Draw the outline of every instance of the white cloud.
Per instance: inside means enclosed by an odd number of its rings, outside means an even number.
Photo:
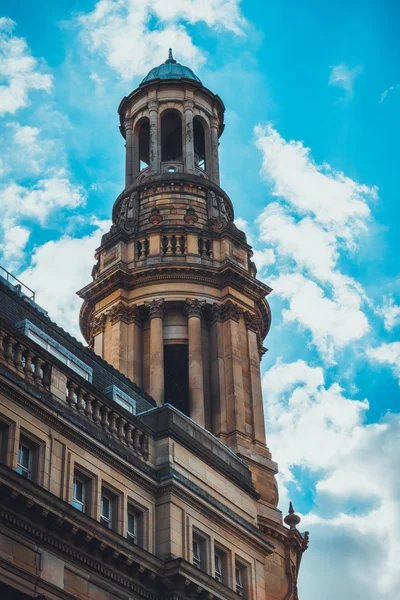
[[[4,219],[7,224],[13,223],[17,219],[31,219],[39,222],[42,226],[46,224],[50,214],[57,210],[65,208],[75,208],[84,204],[86,198],[86,194],[83,188],[72,184],[64,171],[60,171],[52,176],[41,179],[31,187],[25,187],[15,183],[11,183],[2,189],[0,206],[4,215]]]
[[[282,311],[283,321],[288,322],[296,322],[301,326],[310,330],[313,342],[327,360],[334,361],[334,348],[340,348],[363,337],[369,329],[367,318],[360,308],[361,299],[358,292],[353,286],[351,281],[342,280],[334,290],[333,301],[328,297],[320,286],[300,273],[289,273],[281,275],[270,281],[275,293],[286,299],[289,304],[289,308]]]
[[[384,301],[382,306],[376,309],[376,313],[382,318],[384,322],[384,326],[387,331],[390,331],[400,324],[400,305],[396,305],[392,296],[385,296]]]
[[[299,142],[285,141],[272,126],[255,128],[256,144],[261,151],[263,159],[261,172],[270,185],[272,192],[280,200],[268,204],[256,220],[259,230],[259,241],[274,248],[276,262],[281,274],[269,283],[273,286],[275,293],[289,301],[289,309],[282,312],[285,322],[295,322],[310,330],[313,342],[326,359],[333,362],[335,351],[360,338],[370,329],[362,306],[368,300],[362,287],[339,270],[338,263],[343,254],[355,251],[361,235],[367,233],[370,214],[368,203],[376,199],[378,190],[358,183],[327,165],[317,165],[311,156],[309,149]]]
[[[385,99],[389,93],[400,88],[400,84],[396,84],[391,86],[382,92],[379,103],[382,103]]]
[[[273,195],[282,198],[301,215],[310,215],[321,225],[351,245],[356,235],[365,229],[371,213],[367,203],[377,198],[377,188],[359,184],[328,165],[317,165],[311,156],[311,151],[300,142],[284,140],[272,126],[260,127],[255,127],[256,144],[262,153],[263,160],[261,173],[271,185]]]
[[[92,234],[79,238],[65,236],[56,241],[51,241],[34,249],[29,267],[18,275],[22,282],[36,292],[36,302],[49,312],[50,317],[61,326],[79,339],[81,339],[79,328],[79,311],[82,301],[76,296],[76,292],[89,282],[91,270],[94,263],[94,250],[100,243],[101,237],[109,228],[111,223],[108,221],[94,222],[95,228]]]
[[[3,241],[0,245],[0,251],[8,267],[8,270],[13,271],[18,267],[23,256],[24,251],[30,236],[30,231],[25,227],[17,225],[12,227],[8,227],[4,230],[3,237]]]
[[[42,90],[46,92],[50,92],[52,85],[52,76],[45,72],[43,65],[39,63],[31,54],[28,46],[25,40],[12,35],[12,31],[16,24],[9,18],[2,17],[0,20],[0,80],[6,81],[4,85],[0,85],[0,114],[10,113],[14,114],[18,109],[27,105],[29,100],[29,93],[33,90]]]
[[[391,368],[394,375],[399,378],[399,386],[400,384],[400,342],[392,342],[390,343],[383,343],[375,348],[368,348],[366,352],[367,356],[371,361],[379,364],[386,365]]]
[[[337,255],[337,241],[334,234],[319,226],[313,218],[306,217],[297,222],[278,202],[269,203],[257,220],[260,230],[260,238],[263,242],[274,245],[280,256],[292,258],[300,268],[308,269],[317,278],[325,281],[330,279],[332,271],[336,265]]]
[[[353,92],[354,82],[359,75],[362,71],[362,67],[358,66],[351,69],[347,66],[343,64],[334,66],[329,68],[331,69],[329,80],[329,85],[338,86],[345,90],[348,96],[352,96]]]
[[[44,139],[39,139],[41,132],[40,127],[24,126],[17,122],[10,122],[6,124],[4,132],[4,144],[2,149],[4,169],[8,174],[12,171],[16,177],[20,177],[24,178],[28,174],[37,174],[45,168],[46,161],[50,158],[53,151],[53,146],[50,140]]]
[[[281,490],[284,500],[283,508],[286,509],[288,489],[294,483],[301,492],[301,483],[296,478],[299,468],[315,480],[314,507],[308,514],[302,515],[301,530],[310,529],[310,547],[303,559],[300,574],[300,589],[302,597],[349,600],[356,598],[388,600],[396,596],[400,580],[398,566],[400,514],[400,490],[397,461],[400,451],[400,416],[390,414],[379,424],[364,424],[369,405],[367,400],[350,400],[336,382],[326,387],[322,369],[299,360],[289,365],[278,361],[263,377],[268,443],[280,468]]]
[[[124,81],[138,75],[144,75],[156,64],[166,60],[168,48],[172,47],[176,58],[194,68],[200,66],[204,61],[204,57],[198,48],[194,46],[191,38],[183,23],[193,24],[202,22],[212,28],[223,29],[239,34],[245,22],[239,10],[239,0],[187,0],[183,3],[177,0],[166,2],[162,0],[99,0],[92,12],[79,16],[78,22],[82,30],[83,39],[90,51],[98,53],[105,57],[107,63]],[[157,20],[157,29],[149,29],[149,22],[152,17]]]

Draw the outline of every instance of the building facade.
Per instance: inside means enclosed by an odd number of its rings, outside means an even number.
[[[267,297],[271,289],[256,278],[256,270],[245,234],[235,226],[233,203],[219,185],[218,147],[224,127],[224,106],[220,98],[205,87],[192,71],[176,62],[171,52],[166,62],[152,70],[119,107],[120,129],[126,141],[126,187],[113,206],[113,225],[98,247],[91,282],[79,292],[83,302],[79,323],[88,348],[64,332],[18,287],[0,282],[0,588],[8,598],[38,597],[88,600],[135,599],[202,599],[297,600],[297,573],[309,537],[298,532],[299,517],[290,509],[284,524],[278,505],[277,467],[266,444],[260,366],[271,318]]]

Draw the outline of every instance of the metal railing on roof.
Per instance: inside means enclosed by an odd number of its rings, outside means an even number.
[[[0,264],[0,277],[7,281],[7,283],[15,288],[17,292],[23,294],[27,297],[34,302],[35,300],[35,292],[27,286],[11,273],[4,268]]]

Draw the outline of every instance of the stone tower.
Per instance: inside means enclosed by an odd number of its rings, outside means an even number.
[[[271,315],[266,297],[272,290],[256,278],[256,269],[246,235],[235,226],[233,204],[219,184],[219,139],[224,129],[224,104],[220,98],[209,90],[190,69],[176,62],[170,52],[166,62],[151,70],[138,87],[119,105],[120,131],[126,142],[125,189],[114,203],[111,228],[96,251],[96,263],[92,273],[93,281],[78,293],[83,301],[80,320],[81,330],[91,349],[150,395],[158,405],[170,404],[218,439],[249,467],[258,499],[256,511],[257,526],[268,543],[278,549],[276,558],[267,557],[265,595],[256,595],[260,599],[297,599],[296,582],[301,556],[307,544],[296,528],[298,517],[291,512],[285,520],[290,529],[283,527],[275,478],[277,469],[266,443],[260,369],[260,362],[264,352],[263,341],[270,327]],[[243,502],[238,495],[238,506]]]
[[[256,485],[268,507],[276,507],[278,496],[274,477],[277,469],[266,446],[260,372],[260,361],[265,350],[262,343],[270,327],[270,310],[266,297],[271,289],[256,279],[256,270],[245,234],[235,226],[232,201],[219,186],[218,140],[224,129],[224,106],[220,98],[204,87],[194,72],[173,60],[171,50],[168,60],[148,74],[137,89],[123,99],[119,107],[120,131],[126,141],[126,188],[114,203],[113,224],[97,252],[97,264],[93,272],[93,282],[79,292],[84,301],[81,314],[81,330],[94,351],[144,389],[160,404],[168,402],[210,431],[249,463]]]

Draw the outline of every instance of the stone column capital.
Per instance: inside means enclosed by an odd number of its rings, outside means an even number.
[[[163,319],[165,310],[165,300],[163,299],[155,299],[151,301],[146,303],[145,302],[145,307],[148,311],[150,320],[151,319],[155,318],[159,318]]]
[[[132,130],[133,128],[133,121],[132,119],[128,119],[124,121],[124,126],[125,130],[130,129]]]
[[[114,324],[121,321],[127,324],[134,322],[140,326],[141,324],[141,320],[138,307],[134,305],[133,306],[127,305],[123,302],[119,302],[112,307],[107,313],[109,317],[112,324]]]
[[[214,129],[218,129],[219,123],[219,121],[217,117],[211,117],[210,122],[210,127]]]
[[[248,311],[244,311],[244,318],[247,329],[248,329],[258,334],[259,330],[259,324],[257,319],[256,316]]]
[[[158,112],[159,104],[158,100],[153,99],[148,102],[148,108],[149,112],[153,112],[154,111]]]
[[[188,98],[184,100],[183,105],[185,111],[188,110],[193,111],[194,107],[195,104],[193,99],[190,99]]]
[[[230,300],[227,300],[221,307],[221,316],[223,321],[230,319],[238,322],[241,315],[243,311],[239,306]]]
[[[194,317],[201,318],[206,303],[205,301],[201,301],[197,299],[186,299],[184,311],[188,318]]]
[[[102,314],[95,316],[92,320],[90,325],[92,334],[94,336],[98,335],[100,333],[104,332],[106,322],[107,318],[107,314],[106,313],[102,313]]]

